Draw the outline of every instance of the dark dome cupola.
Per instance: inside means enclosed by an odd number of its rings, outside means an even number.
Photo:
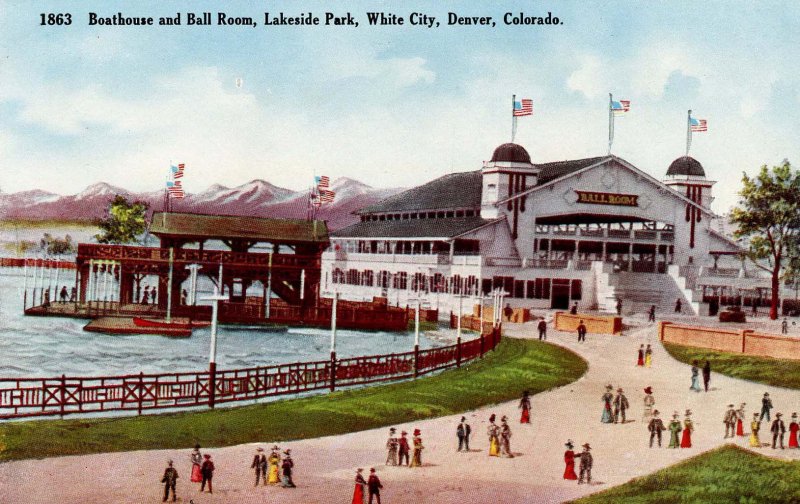
[[[701,163],[695,159],[687,155],[675,159],[670,165],[666,174],[669,177],[680,176],[697,177],[701,177],[705,178],[705,172]]]

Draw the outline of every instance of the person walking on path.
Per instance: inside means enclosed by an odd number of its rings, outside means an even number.
[[[643,400],[644,406],[644,410],[642,419],[643,423],[648,423],[652,417],[653,413],[653,409],[655,402],[654,396],[652,394],[652,387],[649,386],[644,389],[645,394],[646,394]]]
[[[398,439],[395,434],[397,429],[393,427],[389,431],[389,437],[386,444],[387,452],[387,456],[386,465],[394,466],[398,465],[398,453],[399,443]]]
[[[370,468],[370,475],[368,481],[369,504],[373,504],[373,497],[377,498],[376,499],[376,504],[381,504],[380,494],[380,490],[383,488],[379,478],[376,474],[375,468]]]
[[[618,316],[621,316],[622,308],[622,302],[621,298],[617,298],[616,305],[616,312]]]
[[[736,423],[738,416],[737,412],[734,408],[734,404],[729,404],[728,409],[725,414],[723,421],[725,425],[725,439],[729,438],[733,438],[735,435]]]
[[[652,364],[652,349],[650,344],[647,344],[645,352],[645,367],[650,368]]]
[[[784,317],[781,324],[781,333],[784,334],[788,334],[788,321],[786,317]]]
[[[587,329],[585,325],[583,320],[580,320],[579,324],[577,327],[578,339],[579,343],[580,341],[584,341],[585,343]]]
[[[743,424],[745,417],[745,409],[746,403],[741,403],[740,407],[737,411],[736,431],[736,435],[740,437],[744,436],[743,428]]]
[[[687,409],[685,413],[684,426],[683,433],[680,445],[681,448],[692,448],[691,439],[692,433],[694,429],[692,420],[691,419],[692,410]]]
[[[797,420],[798,416],[795,411],[791,416],[791,421],[789,425],[789,435],[788,448],[800,448],[800,444],[798,444],[798,431],[800,431],[800,425]]]
[[[702,371],[704,386],[705,392],[708,392],[709,384],[711,377],[711,368],[709,360],[706,360]]]
[[[459,442],[458,449],[459,453],[463,449],[463,451],[469,452],[469,438],[471,433],[471,429],[470,425],[466,421],[466,417],[462,417],[458,427],[457,428],[457,435]]]
[[[291,457],[291,451],[292,450],[288,449],[283,452],[284,456],[282,463],[282,479],[281,486],[284,488],[294,488],[297,486],[293,483],[292,474],[294,465],[293,461]]]
[[[355,485],[354,492],[351,504],[365,504],[366,500],[367,490],[367,482],[362,475],[363,468],[358,468],[355,478]]]
[[[563,479],[568,480],[576,480],[579,478],[575,472],[575,459],[576,455],[574,451],[574,443],[569,439],[565,445],[567,448],[564,455],[565,468],[564,472]]]
[[[504,313],[506,321],[511,322],[513,314],[513,309],[509,306],[511,305],[507,303],[505,308],[504,309]]]
[[[520,424],[530,424],[530,414],[531,404],[529,395],[529,391],[525,390],[523,393],[522,397],[520,401],[519,408],[522,410],[520,420]]]
[[[682,429],[680,421],[678,419],[679,415],[676,411],[673,415],[673,419],[670,424],[669,428],[671,436],[669,445],[667,446],[670,448],[680,448],[680,443],[679,434],[681,433]]]
[[[675,309],[675,313],[681,313],[682,311],[682,302],[680,298],[678,298],[677,300],[676,298]]]
[[[272,447],[272,451],[268,459],[269,468],[268,473],[268,484],[273,485],[279,484],[280,480],[279,473],[279,469],[281,465],[281,458],[279,452],[279,448],[276,444]]]
[[[489,438],[489,456],[499,456],[500,452],[500,440],[499,442],[500,429],[495,423],[496,414],[492,414],[489,420],[490,424],[487,429],[487,433]]]
[[[612,410],[612,404],[614,397],[611,391],[613,390],[613,386],[610,384],[606,386],[606,391],[601,398],[604,404],[601,419],[601,423],[614,423],[614,418]]]
[[[203,459],[202,455],[200,451],[200,445],[196,444],[193,450],[190,455],[190,459],[192,464],[191,476],[190,477],[191,482],[198,483],[202,481],[201,464],[202,466]]]
[[[402,430],[401,436],[398,442],[399,465],[403,465],[405,459],[405,465],[408,466],[409,464],[409,459],[410,447],[407,438],[407,432]]]
[[[258,447],[255,455],[251,464],[251,469],[255,469],[255,486],[259,486],[258,485],[261,480],[265,486],[267,482],[267,458],[262,447]]]
[[[547,336],[546,334],[547,328],[547,324],[544,318],[545,317],[541,317],[539,321],[537,326],[539,335],[539,340],[547,340]]]
[[[212,483],[213,477],[213,473],[215,469],[214,463],[211,460],[211,456],[208,454],[203,455],[204,461],[201,467],[202,478],[201,487],[201,492],[203,492],[205,488],[206,482],[208,485],[209,493],[213,493]]]
[[[640,347],[638,351],[637,366],[643,367],[644,365],[644,352],[645,354],[644,347],[643,343]]]
[[[654,322],[656,321],[655,314],[656,310],[656,306],[655,305],[651,305],[651,306],[648,313],[648,322]]]
[[[765,392],[762,399],[762,406],[760,418],[759,420],[763,420],[766,415],[767,421],[770,421],[770,411],[773,407],[772,402],[769,396],[769,392]]]
[[[691,372],[692,373],[690,390],[692,390],[696,392],[700,392],[701,390],[699,383],[699,370],[697,366],[698,363],[695,359],[692,363]]]
[[[580,465],[580,473],[578,481],[578,484],[584,484],[584,477],[586,477],[586,483],[591,485],[591,472],[593,464],[593,458],[590,452],[591,448],[587,442],[586,444],[582,445],[584,449],[582,453],[575,455],[581,458]]]
[[[422,465],[421,456],[422,451],[424,448],[421,437],[421,432],[419,429],[415,429],[413,435],[413,453],[411,462],[409,467],[419,467]]]
[[[506,416],[501,417],[501,431],[500,435],[501,439],[501,455],[506,458],[512,458],[514,457],[510,447],[511,430],[508,424],[508,420]]]
[[[162,502],[166,502],[168,500],[170,489],[172,493],[172,501],[176,502],[176,481],[179,477],[177,471],[173,466],[173,461],[168,459],[168,465],[164,472],[161,482],[164,483],[164,494]]]
[[[654,410],[650,421],[648,425],[648,429],[650,433],[650,438],[649,447],[652,448],[654,439],[657,437],[658,445],[660,448],[662,445],[662,432],[666,430],[662,420],[659,417],[659,410]]]
[[[67,302],[68,294],[66,284],[64,287],[63,285],[59,295],[60,299],[60,302],[63,304]]]
[[[620,415],[622,418],[622,424],[626,423],[626,411],[629,407],[629,403],[626,397],[622,388],[617,388],[617,395],[614,400],[614,423],[618,423]]]
[[[759,437],[760,426],[759,413],[754,411],[753,418],[751,425],[751,432],[749,441],[751,447],[761,447],[761,443]]]
[[[779,441],[781,449],[785,449],[784,444],[784,437],[786,430],[785,425],[782,419],[782,413],[778,412],[775,416],[776,417],[772,424],[771,429],[772,435],[773,433],[772,449],[776,449],[776,442]]]

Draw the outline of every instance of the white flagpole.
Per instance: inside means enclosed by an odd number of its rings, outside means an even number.
[[[691,110],[688,110],[687,125],[687,131],[686,152],[686,156],[688,156],[692,140],[691,119]]]
[[[512,128],[511,143],[513,143],[515,139],[516,130],[517,124],[516,116],[514,115],[515,105],[515,95],[512,95]]]
[[[613,98],[611,93],[609,93],[609,111],[608,109],[609,117],[609,128],[608,151],[608,155],[610,155],[614,137],[614,127],[613,104]]]

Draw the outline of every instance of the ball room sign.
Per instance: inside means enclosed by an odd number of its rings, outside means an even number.
[[[622,206],[629,206],[633,207],[638,206],[638,195],[622,194],[598,192],[586,191],[580,191],[576,190],[577,196],[577,203]]]

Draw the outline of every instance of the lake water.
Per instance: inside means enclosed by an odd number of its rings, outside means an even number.
[[[0,268],[0,377],[90,376],[206,370],[208,366],[210,332],[208,328],[195,330],[192,338],[178,339],[149,335],[134,335],[116,336],[85,332],[81,329],[89,320],[51,317],[27,317],[22,314],[22,291],[24,282],[21,269]],[[218,333],[217,346],[217,364],[219,369],[228,369],[326,359],[330,356],[330,331],[325,329],[291,328],[285,333],[231,330],[221,326]],[[337,356],[344,357],[408,351],[413,349],[414,333],[365,332],[337,330]],[[451,343],[446,336],[422,333],[419,346],[424,349]]]

